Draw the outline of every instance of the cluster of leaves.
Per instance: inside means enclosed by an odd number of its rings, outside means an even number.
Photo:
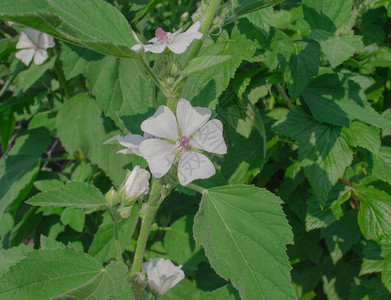
[[[391,48],[391,0],[336,0],[270,1],[236,0],[223,2],[215,20],[219,28],[206,37],[198,57],[185,66],[186,53],[175,57],[183,75],[187,77],[180,94],[195,106],[209,107],[223,123],[228,152],[224,157],[213,157],[218,174],[197,184],[208,190],[201,197],[187,187],[177,186],[161,206],[148,243],[145,259],[163,257],[183,266],[187,277],[161,299],[309,299],[326,297],[330,299],[391,299]],[[0,132],[2,152],[0,166],[0,299],[44,299],[48,298],[97,299],[131,299],[143,292],[130,284],[127,263],[132,261],[139,226],[138,209],[134,205],[130,217],[119,222],[119,238],[126,263],[112,261],[116,256],[112,222],[105,208],[104,195],[112,185],[120,186],[128,170],[137,165],[147,167],[145,160],[133,155],[116,155],[121,145],[105,142],[121,133],[140,133],[140,123],[167,101],[131,48],[136,42],[131,29],[150,39],[158,26],[172,31],[193,22],[182,13],[194,14],[198,4],[190,0],[175,1],[33,0],[4,0],[0,5],[0,18],[40,30],[56,37],[56,45],[45,64],[26,67],[14,56],[20,25],[9,26],[6,22],[0,25]],[[147,62],[160,61],[157,55],[146,55]],[[223,9],[229,9],[229,16],[223,19]]]

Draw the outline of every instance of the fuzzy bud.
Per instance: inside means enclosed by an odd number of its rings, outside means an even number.
[[[114,206],[120,203],[120,198],[118,194],[114,188],[113,187],[106,193],[105,198],[107,202],[110,206]]]
[[[149,184],[150,174],[147,170],[142,169],[137,165],[133,170],[133,171],[128,174],[126,181],[123,185],[121,189],[121,195],[124,202],[129,204],[133,203],[135,199],[136,199],[143,194],[147,194],[149,190]]]

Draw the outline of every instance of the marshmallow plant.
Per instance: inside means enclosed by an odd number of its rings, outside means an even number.
[[[0,271],[0,299],[148,299],[164,297],[186,299],[227,299],[240,297],[244,299],[293,299],[286,244],[293,242],[290,227],[285,218],[280,198],[259,185],[263,165],[272,155],[273,144],[265,144],[271,125],[264,127],[259,109],[261,101],[255,96],[248,102],[246,89],[255,83],[250,77],[267,75],[278,67],[258,65],[266,57],[275,64],[286,59],[259,45],[282,34],[265,23],[261,31],[256,25],[257,8],[264,8],[280,1],[233,1],[203,0],[198,4],[188,1],[188,13],[175,15],[175,2],[150,3],[140,10],[143,4],[132,5],[126,2],[97,0],[41,0],[37,1],[3,0],[0,4],[0,16],[23,27],[15,49],[12,42],[10,53],[27,65],[42,65],[49,56],[48,49],[55,46],[53,35],[61,44],[52,51],[54,63],[32,68],[20,68],[20,63],[12,66],[9,80],[0,82],[1,117],[29,130],[14,142],[13,127],[8,125],[1,129],[1,148],[11,156],[0,168],[8,176],[1,179],[0,224],[5,227],[15,221],[16,229],[0,239],[0,249],[31,238],[22,235],[27,232],[33,236],[36,250],[22,246],[7,264]],[[195,269],[202,263],[230,284],[210,292],[196,290],[203,271]],[[23,195],[37,193],[26,203],[55,209],[30,210],[45,231],[25,230],[25,205],[16,211]],[[25,102],[34,103],[35,116],[19,123],[24,107],[18,107],[17,113],[11,113],[8,107]],[[62,176],[52,176],[45,169],[58,160],[64,170]],[[151,20],[171,3],[171,20],[165,19],[166,12]],[[37,133],[36,146],[29,146],[27,134]],[[226,107],[246,112],[244,120]],[[51,157],[58,149],[69,154],[65,157]],[[251,64],[257,64],[256,72],[244,73]],[[252,13],[250,21],[240,17],[243,12]],[[61,226],[46,229],[57,218]],[[235,22],[225,27],[226,17],[234,18]],[[6,94],[13,94],[11,101],[2,101]],[[10,49],[0,49],[0,59]],[[49,222],[40,222],[48,214],[51,218]],[[14,178],[21,179],[21,185],[13,184]],[[40,82],[31,89],[33,79]],[[260,36],[270,32],[270,39]],[[18,163],[27,156],[27,163]],[[4,147],[5,141],[14,148]],[[25,173],[13,172],[25,168]],[[247,143],[254,136],[257,140]]]

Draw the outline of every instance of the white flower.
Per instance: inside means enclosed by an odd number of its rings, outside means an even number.
[[[47,49],[55,46],[54,39],[52,36],[36,30],[31,28],[26,28],[25,32],[21,32],[19,40],[16,46],[16,49],[23,49],[18,51],[15,56],[23,62],[27,67],[34,58],[34,64],[40,65],[48,58]]]
[[[146,139],[152,138],[156,138],[154,136],[144,132],[144,136],[143,136],[136,134],[129,134],[124,137],[118,136],[117,137],[117,141],[123,146],[128,148],[119,151],[116,153],[129,154],[135,154],[141,157],[141,153],[139,151],[139,147],[142,141]]]
[[[182,266],[175,266],[170,260],[161,258],[152,259],[148,262],[143,263],[143,269],[147,272],[148,280],[149,285],[151,289],[156,291],[159,295],[163,295],[165,293],[171,288],[181,281],[185,276],[184,272],[181,270]]]
[[[123,194],[125,193],[125,200],[132,199],[134,199],[138,197],[142,194],[147,194],[149,190],[149,184],[150,174],[149,172],[145,170],[140,168],[140,166],[136,166],[133,170],[128,176],[126,181],[121,189],[120,193]]]
[[[159,138],[146,139],[141,142],[138,149],[142,156],[147,160],[150,170],[154,177],[159,178],[165,175],[169,170],[173,163],[178,152],[182,152],[178,164],[178,177],[180,184],[185,185],[196,179],[203,179],[208,178],[215,174],[215,169],[211,161],[204,154],[200,153],[195,149],[204,150],[213,153],[220,154],[224,154],[228,151],[222,135],[223,126],[220,120],[214,119],[208,121],[211,115],[211,111],[207,108],[197,107],[192,107],[188,100],[183,99],[179,99],[176,112],[177,119],[167,106],[160,106],[153,116],[144,121],[141,125],[141,130]]]
[[[198,31],[200,27],[200,23],[199,21],[194,24],[185,32],[181,34],[182,28],[173,33],[169,32],[165,32],[161,27],[157,28],[155,32],[155,37],[148,41],[150,44],[145,45],[141,43],[137,36],[133,31],[133,34],[138,43],[132,47],[132,50],[137,51],[142,48],[144,48],[145,52],[160,53],[164,51],[166,47],[176,54],[180,54],[184,52],[193,40],[197,39],[201,39],[203,35]]]

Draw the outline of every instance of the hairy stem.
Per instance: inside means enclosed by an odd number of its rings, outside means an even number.
[[[190,52],[187,58],[185,65],[187,65],[189,62],[191,60],[197,56],[201,48],[203,41],[205,37],[209,32],[209,30],[220,3],[220,0],[212,0],[209,6],[209,9],[201,24],[200,31],[203,35],[203,38],[195,41],[190,50]]]
[[[114,222],[113,225],[114,230],[114,234],[115,246],[118,258],[119,261],[123,262],[122,255],[121,247],[120,244],[119,235],[118,222]]]
[[[143,211],[143,217],[140,231],[135,252],[133,261],[130,272],[131,276],[139,272],[141,268],[144,256],[146,246],[151,229],[151,226],[155,218],[158,208],[164,197],[161,192],[162,188],[162,183],[160,179],[153,178],[152,184],[152,188],[150,194],[149,201],[145,204]]]
[[[145,69],[151,77],[156,85],[156,86],[160,87],[159,88],[166,97],[169,97],[170,93],[169,92],[162,84],[154,72],[151,68],[147,63],[144,58],[145,57],[141,57],[140,60]]]

